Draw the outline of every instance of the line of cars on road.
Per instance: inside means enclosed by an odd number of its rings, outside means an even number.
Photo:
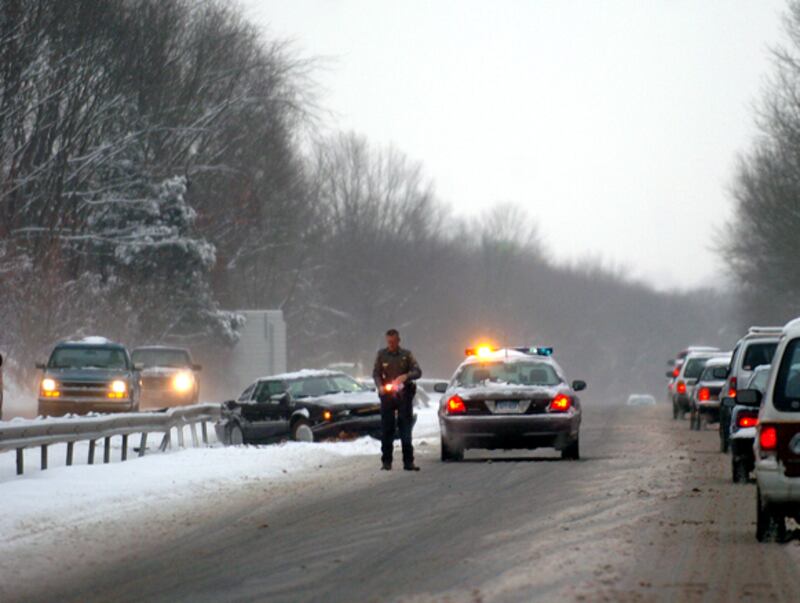
[[[718,423],[720,451],[731,453],[731,476],[735,483],[746,483],[754,473],[756,485],[756,536],[759,541],[784,541],[787,531],[786,519],[800,520],[800,319],[796,319],[781,327],[751,327],[729,353],[702,348],[688,349],[671,363],[669,390],[672,398],[674,419],[689,411],[700,418],[700,428],[704,425],[703,417]],[[690,421],[692,428],[698,429],[697,417]]]

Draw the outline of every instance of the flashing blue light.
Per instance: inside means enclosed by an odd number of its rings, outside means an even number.
[[[515,350],[526,354],[542,356],[548,357],[553,355],[554,347],[538,347],[525,346],[513,348]]]

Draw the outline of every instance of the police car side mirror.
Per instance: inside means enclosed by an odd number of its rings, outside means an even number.
[[[745,406],[760,406],[762,399],[762,394],[759,390],[753,389],[737,390],[736,403]]]
[[[433,388],[435,393],[442,393],[440,394],[446,393],[448,385],[448,384],[444,382],[439,382],[441,383],[436,383]]]
[[[585,390],[587,386],[586,382],[581,380],[577,380],[572,382],[572,389],[577,392]]]

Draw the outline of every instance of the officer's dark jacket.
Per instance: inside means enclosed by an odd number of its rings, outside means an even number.
[[[408,375],[407,379],[409,383],[412,381],[420,378],[422,374],[421,370],[411,351],[406,349],[400,348],[395,353],[390,352],[388,348],[384,348],[378,351],[375,362],[373,372],[373,380],[380,391],[383,385],[392,381],[401,375],[406,374]]]

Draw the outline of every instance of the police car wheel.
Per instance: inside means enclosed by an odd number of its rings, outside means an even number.
[[[244,436],[243,431],[241,427],[238,423],[229,423],[227,427],[228,445],[235,446],[239,446],[244,444]]]
[[[296,441],[305,442],[314,442],[314,435],[308,422],[302,419],[295,421],[292,427],[292,439]]]
[[[441,439],[441,460],[444,462],[453,461],[457,462],[463,460],[464,453],[463,449],[450,447],[443,437]]]
[[[571,443],[565,448],[561,451],[561,455],[562,459],[567,460],[580,460],[579,443],[579,439],[577,439]]]

